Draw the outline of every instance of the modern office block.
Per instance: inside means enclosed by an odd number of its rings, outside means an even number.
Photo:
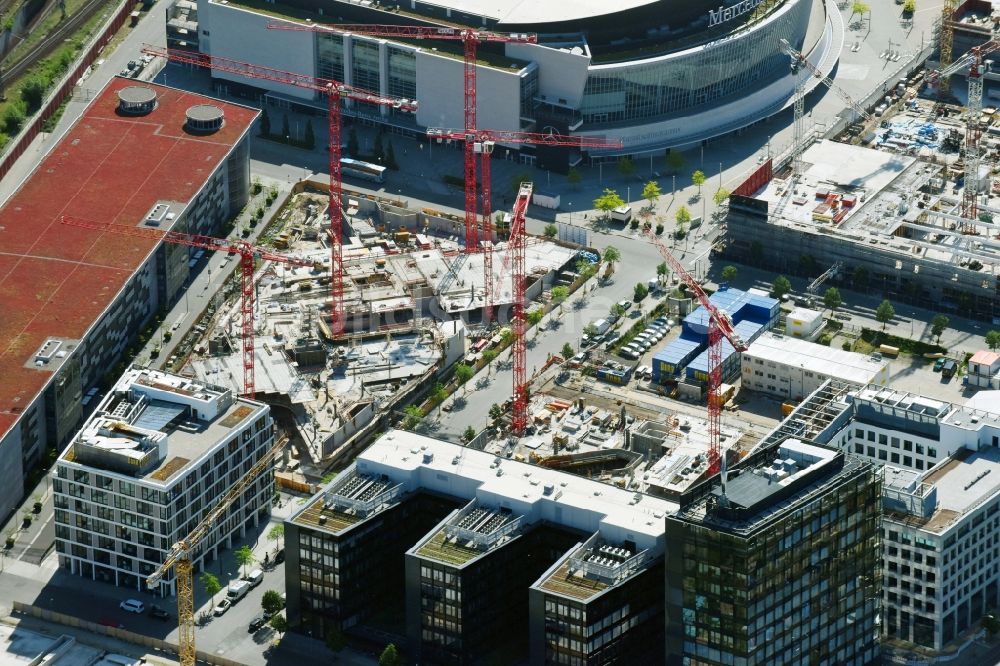
[[[268,405],[235,396],[230,390],[153,370],[132,368],[120,379],[59,457],[53,482],[56,543],[60,566],[80,576],[141,590],[146,577],[162,563],[169,548],[188,534],[214,505],[273,445],[274,433]],[[233,535],[244,536],[246,528],[268,518],[274,484],[273,467],[254,481],[201,542],[192,557],[196,571],[219,556],[220,548],[231,548]],[[165,596],[176,592],[173,570],[161,580],[156,592]]]
[[[681,502],[681,510],[666,519],[666,648],[668,664],[784,664],[803,663],[833,666],[880,663],[878,615],[881,607],[881,477],[877,467],[851,454],[789,438],[752,454],[733,469],[692,490]]]

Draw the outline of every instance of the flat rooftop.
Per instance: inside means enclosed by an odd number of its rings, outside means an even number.
[[[529,524],[542,520],[592,534],[599,531],[608,542],[623,542],[628,534],[640,549],[663,550],[664,517],[678,510],[677,503],[595,481],[470,449],[406,431],[392,429],[357,457],[356,464],[357,473],[386,480],[406,493],[422,489],[476,501],[476,507],[502,507]]]
[[[225,111],[225,126],[211,135],[192,135],[184,130],[186,109],[210,100],[200,95],[148,83],[157,94],[158,106],[146,116],[123,116],[116,113],[119,89],[137,84],[134,80],[115,78],[102,90],[80,118],[0,210],[0,350],[0,437],[5,435],[54,374],[50,366],[35,367],[31,362],[35,353],[49,337],[81,340],[156,246],[151,240],[61,225],[60,215],[133,226],[141,222],[158,202],[189,203],[243,135],[259,111],[214,100],[210,101]]]
[[[433,532],[414,549],[415,554],[451,565],[460,566],[506,543],[520,532],[521,517],[505,509],[473,505],[466,507],[448,519],[443,527]]]
[[[790,336],[769,332],[763,334],[749,345],[749,349],[744,358],[758,359],[795,367],[852,382],[866,384],[872,381],[887,365],[886,361],[873,359],[872,356],[843,350],[807,341]]]
[[[268,407],[263,404],[236,397],[228,390],[158,371],[134,368],[125,373],[87,420],[60,457],[61,461],[76,463],[86,467],[125,474],[164,486],[182,477],[183,473],[216,448],[236,429],[249,419],[256,418]],[[155,460],[155,466],[139,465],[143,460]],[[81,452],[89,446],[90,456]]]
[[[503,23],[520,24],[559,22],[585,19],[620,12],[656,3],[660,0],[617,0],[611,4],[597,0],[548,0],[541,2],[530,0],[419,0],[419,4],[480,16]]]

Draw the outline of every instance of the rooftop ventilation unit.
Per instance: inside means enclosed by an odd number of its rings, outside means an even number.
[[[155,92],[152,88],[145,86],[129,86],[121,89],[118,93],[119,101],[117,109],[119,113],[126,115],[135,116],[147,115],[155,109],[157,97]]]
[[[186,112],[186,119],[185,128],[192,133],[206,134],[212,133],[222,128],[224,124],[224,111],[220,107],[209,104],[201,104],[190,107]]]

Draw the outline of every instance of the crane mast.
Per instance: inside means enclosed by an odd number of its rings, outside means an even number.
[[[64,215],[61,219],[61,224],[95,231],[113,233],[215,251],[235,252],[240,256],[241,276],[241,345],[243,364],[243,394],[251,399],[255,398],[255,358],[254,347],[255,331],[253,323],[255,308],[255,295],[253,287],[253,278],[256,258],[298,266],[315,267],[315,263],[275,253],[265,248],[256,247],[245,241],[225,239],[173,231],[162,232],[158,230],[114,224],[107,222],[96,222]]]
[[[261,79],[310,90],[326,97],[328,106],[329,166],[330,174],[329,197],[331,256],[331,332],[334,339],[344,335],[345,323],[343,267],[343,225],[341,151],[341,100],[346,99],[401,109],[410,112],[417,111],[417,101],[384,96],[333,80],[295,73],[221,57],[194,52],[148,45],[143,45],[142,53],[165,58],[170,61],[221,71],[253,79]]]
[[[479,29],[438,26],[379,25],[357,24],[312,25],[269,23],[268,29],[297,31],[350,33],[373,37],[396,39],[424,39],[461,41],[463,46],[463,66],[464,92],[463,96],[465,145],[464,151],[465,211],[465,252],[470,255],[480,250],[477,215],[476,143],[474,138],[477,131],[477,54],[479,43],[537,43],[537,35],[520,33],[503,34]]]
[[[722,339],[728,340],[737,353],[747,351],[747,345],[736,331],[728,314],[715,306],[697,281],[673,255],[659,237],[647,228],[645,233],[657,248],[668,265],[695,296],[708,313],[708,373],[707,392],[709,435],[709,475],[719,472],[721,452],[721,413],[722,401],[720,393],[723,366],[722,349]]]

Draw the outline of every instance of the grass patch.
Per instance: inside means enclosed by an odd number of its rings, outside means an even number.
[[[859,345],[863,342],[873,351],[883,344],[899,348],[900,354],[915,355],[920,355],[938,353],[942,354],[946,353],[947,349],[939,345],[904,338],[880,331],[864,328],[854,350],[860,352]]]

